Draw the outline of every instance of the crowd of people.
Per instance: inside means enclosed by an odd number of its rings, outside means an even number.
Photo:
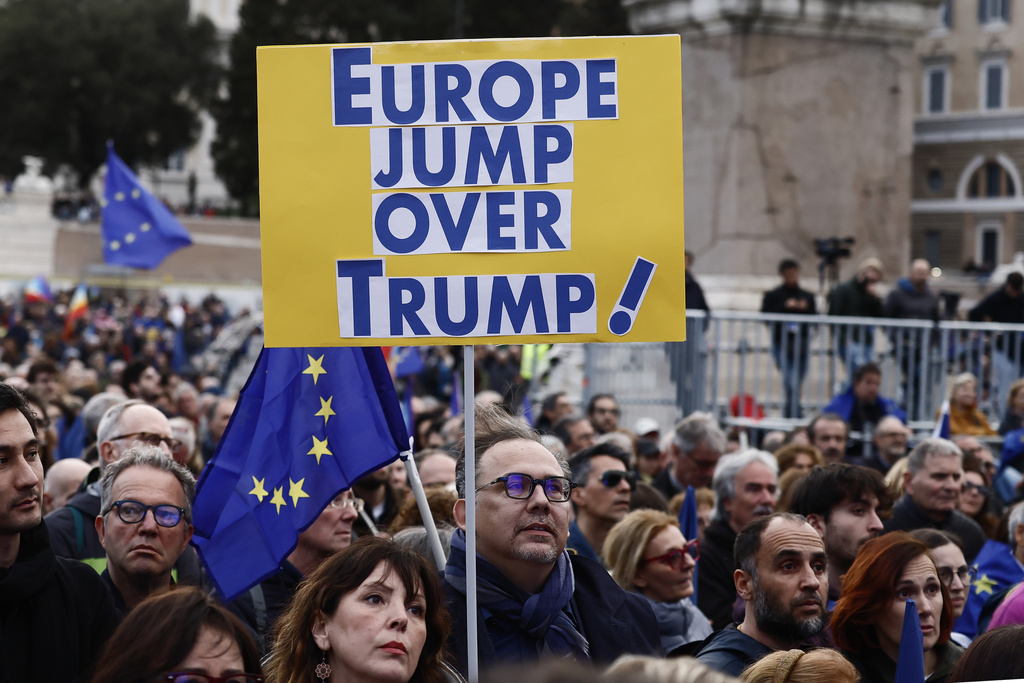
[[[470,672],[467,604],[476,604],[476,655],[486,681],[518,676],[643,681],[895,681],[897,660],[906,654],[904,620],[909,598],[919,619],[921,661],[929,683],[1023,677],[1024,664],[1012,656],[1024,625],[1024,498],[1016,484],[997,486],[1021,456],[998,458],[985,438],[999,434],[976,409],[978,379],[965,374],[950,381],[950,438],[916,436],[907,428],[904,407],[879,394],[881,368],[864,358],[852,368],[850,386],[803,427],[764,434],[754,447],[727,435],[714,415],[696,411],[667,428],[646,417],[627,427],[614,394],[596,393],[581,407],[559,391],[523,411],[525,355],[537,349],[494,347],[481,356],[482,387],[474,394],[474,452],[465,453],[464,416],[451,399],[461,359],[445,346],[425,351],[414,379],[396,372],[399,383],[413,382],[414,461],[445,556],[438,558],[402,459],[369,474],[332,498],[273,573],[233,600],[221,599],[190,541],[196,482],[226,431],[238,398],[223,391],[224,366],[197,366],[201,353],[232,319],[214,296],[194,307],[147,298],[132,306],[117,298],[99,298],[89,319],[67,325],[65,298],[5,306],[0,387],[0,681],[363,681],[459,681]],[[475,468],[475,600],[470,602],[466,470]],[[1007,443],[1019,441],[1023,382],[1009,392]],[[687,503],[696,508],[697,532],[685,536],[678,515]]]

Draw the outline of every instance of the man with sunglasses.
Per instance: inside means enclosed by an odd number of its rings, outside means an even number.
[[[578,483],[571,502],[576,516],[569,528],[568,549],[603,565],[600,554],[609,530],[629,512],[631,495],[636,486],[636,476],[629,468],[628,455],[612,442],[603,442],[579,452],[569,460],[572,479]]]
[[[195,481],[191,473],[171,459],[159,447],[139,446],[127,450],[120,459],[107,466],[102,477],[101,514],[96,517],[94,524],[100,542],[106,551],[107,565],[102,575],[107,582],[119,610],[125,614],[147,597],[172,585],[172,569],[192,538],[191,508],[195,490]]]
[[[622,591],[602,566],[565,550],[569,526],[569,501],[574,487],[567,464],[541,445],[536,431],[501,408],[477,403],[475,411],[475,453],[460,453],[456,474],[457,500],[453,513],[459,528],[452,538],[450,555],[442,578],[454,624],[447,644],[452,662],[461,673],[467,674],[467,647],[466,466],[474,466],[476,486],[477,596],[478,650],[481,671],[499,664],[516,664],[553,656],[608,664],[623,653],[654,654],[660,650],[660,641],[652,609],[641,596]]]
[[[70,499],[65,507],[46,516],[51,532],[51,543],[57,556],[81,560],[101,573],[106,567],[107,557],[93,521],[102,513],[100,477],[107,467],[118,460],[133,446],[151,446],[157,448],[170,459],[178,444],[172,433],[169,421],[159,410],[141,400],[135,399],[113,405],[103,414],[96,432],[100,464],[86,479],[82,489]],[[181,556],[176,565],[179,583],[200,584],[201,571],[198,557],[194,549],[188,548]]]
[[[89,672],[104,644],[117,627],[120,617],[103,582],[93,570],[81,563],[55,556],[49,542],[48,526],[41,517],[43,474],[37,426],[32,413],[22,394],[6,383],[0,381],[0,629],[0,681],[28,681],[47,683],[82,680]]]

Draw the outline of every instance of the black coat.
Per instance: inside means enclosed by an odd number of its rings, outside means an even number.
[[[726,521],[716,519],[709,524],[705,531],[704,539],[700,547],[700,558],[698,562],[698,606],[711,622],[714,630],[720,630],[733,623],[733,607],[737,597],[733,576],[735,571],[733,550],[737,534]]]
[[[8,569],[0,569],[0,683],[71,683],[84,680],[121,618],[103,581],[93,569],[77,561],[56,557],[51,549],[46,524],[42,522],[37,528],[21,533],[19,554],[14,565]]]
[[[581,556],[569,555],[575,581],[572,607],[580,622],[580,630],[587,640],[592,661],[599,664],[609,664],[622,654],[661,655],[660,637],[655,617],[647,601],[642,596],[622,590],[601,565]],[[466,598],[447,583],[441,575],[452,620],[452,628],[448,641],[448,659],[457,670],[465,676],[468,668],[466,608]],[[483,619],[478,619],[478,646],[480,670],[484,671],[501,661]]]
[[[943,522],[935,522],[906,494],[894,507],[892,517],[883,523],[884,531],[910,531],[921,528],[929,528],[948,531],[957,535],[963,543],[965,558],[970,565],[988,539],[978,523],[958,510],[953,510]]]

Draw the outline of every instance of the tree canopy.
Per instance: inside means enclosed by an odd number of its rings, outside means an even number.
[[[222,79],[215,28],[206,18],[190,19],[188,0],[9,0],[0,6],[0,89],[4,101],[0,111],[0,174],[11,176],[21,171],[23,155],[45,157],[47,173],[66,163],[84,180],[105,161],[107,139],[113,141],[119,155],[129,164],[163,165],[170,154],[193,145],[200,131],[199,112],[211,102]]]
[[[258,165],[256,77],[255,50],[257,46],[301,44],[449,39],[456,37],[456,0],[292,0],[278,2],[249,0],[241,5],[239,29],[230,44],[230,65],[225,96],[212,105],[219,132],[211,150],[218,173],[232,196],[241,201],[244,213],[258,214]],[[611,35],[628,33],[624,11],[617,0],[518,0],[514,2],[495,2],[491,0],[463,0],[462,38],[502,38],[562,35]]]

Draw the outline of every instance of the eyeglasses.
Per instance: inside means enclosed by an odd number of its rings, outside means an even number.
[[[360,498],[353,496],[346,496],[343,492],[330,501],[330,506],[333,508],[338,508],[353,507],[357,513],[361,513],[364,509],[364,501]]]
[[[547,499],[551,502],[566,502],[570,499],[572,491],[578,485],[565,477],[550,477],[542,479],[536,479],[526,474],[520,473],[511,473],[505,476],[499,477],[475,490],[479,491],[500,482],[504,484],[505,492],[508,497],[515,499],[528,499],[533,495],[536,485],[540,484]]]
[[[618,416],[620,414],[620,410],[617,408],[595,407],[592,412],[602,414],[610,414]]]
[[[964,586],[971,586],[976,577],[978,571],[976,567],[969,567],[965,565],[955,571],[951,568],[947,567],[939,567],[937,571],[940,581],[949,588],[952,583],[954,575],[958,576]]]
[[[679,571],[683,568],[685,555],[689,555],[695,563],[699,559],[700,555],[699,550],[699,541],[695,539],[685,544],[684,549],[675,549],[666,554],[644,560],[644,565],[656,562],[663,562],[671,567],[674,571]]]
[[[264,679],[262,676],[244,673],[236,674],[231,674],[224,676],[214,676],[203,673],[182,672],[180,673],[169,673],[159,680],[169,683],[263,683]]]
[[[992,493],[992,489],[987,486],[976,484],[972,482],[965,482],[963,486],[963,492],[976,493],[983,496],[988,496]]]
[[[119,518],[124,522],[130,524],[142,523],[148,510],[153,510],[154,520],[160,526],[169,528],[177,526],[185,512],[184,508],[168,504],[162,504],[154,506],[131,500],[122,500],[114,502],[103,514],[105,515],[116,507]]]
[[[608,488],[615,488],[625,479],[632,491],[636,489],[637,480],[636,475],[630,472],[615,470],[608,470],[601,475],[600,480],[601,484]]]
[[[135,432],[110,438],[109,441],[113,441],[125,439],[131,439],[142,442],[151,446],[159,447],[161,443],[166,444],[171,451],[176,451],[183,445],[181,441],[172,437],[165,437],[157,434],[146,432]]]

